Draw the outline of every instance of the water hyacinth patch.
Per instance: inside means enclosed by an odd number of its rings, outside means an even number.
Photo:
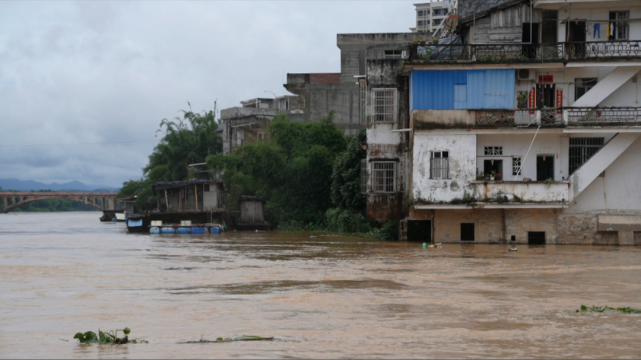
[[[577,313],[582,312],[598,312],[600,313],[608,311],[608,312],[615,311],[627,314],[636,313],[641,313],[641,310],[635,309],[628,307],[613,308],[606,305],[604,306],[598,307],[596,306],[588,307],[582,304],[580,309],[576,310]]]

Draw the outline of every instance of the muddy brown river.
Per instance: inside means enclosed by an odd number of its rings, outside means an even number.
[[[232,232],[217,236],[128,235],[123,223],[99,223],[99,213],[0,214],[0,358],[441,358],[641,358],[641,315],[574,313],[580,304],[641,307],[641,249],[633,247],[573,246],[518,247],[518,252],[510,252],[502,245],[446,245],[439,249],[423,249],[421,244],[388,242],[348,237],[327,233]],[[149,344],[107,345],[79,345],[72,337],[78,331],[117,329],[129,326],[133,338],[149,340]],[[274,336],[274,341],[189,344],[179,342],[244,335]]]

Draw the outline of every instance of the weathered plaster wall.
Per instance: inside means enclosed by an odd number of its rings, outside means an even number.
[[[393,124],[374,124],[369,128],[367,130],[367,136],[368,144],[393,145],[398,145],[401,143],[402,137],[401,133],[391,131],[397,127]]]
[[[502,236],[502,211],[504,211],[505,221],[505,236],[508,241],[514,235],[515,241],[510,243],[526,244],[529,231],[546,232],[546,240],[548,244],[556,244],[559,238],[555,219],[559,211],[555,209],[519,209],[493,210],[471,209],[469,210],[434,210],[434,237],[436,242],[451,243],[459,243],[461,234],[461,223],[475,223],[475,241],[470,243],[498,243]]]
[[[473,128],[475,123],[470,111],[466,110],[413,110],[411,113],[411,125],[413,129],[418,130],[457,128]]]
[[[471,194],[472,190],[468,183],[475,180],[476,158],[476,135],[440,135],[421,132],[416,132],[414,137],[413,154],[412,193],[413,199],[417,201],[449,202],[456,198],[463,198],[465,192]],[[431,179],[431,155],[433,151],[449,151],[449,179]]]
[[[568,201],[569,185],[565,182],[551,184],[541,183],[505,182],[474,182],[472,186],[475,198],[485,202],[491,201],[500,195],[507,196],[509,201],[538,202],[563,202]]]
[[[409,174],[410,160],[407,152],[403,151],[402,145],[398,144],[374,144],[368,143],[368,152],[367,156],[368,162],[368,174],[367,215],[369,220],[381,221],[394,220],[400,220],[406,217],[408,213],[408,202]],[[392,160],[396,161],[396,191],[393,193],[374,193],[372,188],[371,173],[372,164],[371,159]]]

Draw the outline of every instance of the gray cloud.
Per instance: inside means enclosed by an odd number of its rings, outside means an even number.
[[[339,72],[340,54],[335,42],[337,33],[370,32],[405,32],[413,23],[413,7],[410,1],[378,2],[347,1],[325,2],[265,2],[201,2],[0,2],[0,146],[34,144],[66,144],[156,140],[154,134],[162,118],[173,118],[190,102],[195,111],[211,109],[216,99],[219,109],[238,105],[239,100],[266,95],[264,91],[287,94],[282,86],[286,72]],[[44,182],[65,182],[73,180],[117,186],[131,178],[139,178],[155,143],[42,147],[0,147],[0,178],[31,179]]]

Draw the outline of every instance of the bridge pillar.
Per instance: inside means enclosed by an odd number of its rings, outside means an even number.
[[[6,197],[2,197],[1,206],[0,204],[1,208],[1,212],[4,212],[7,207],[6,199],[7,201]]]
[[[109,205],[108,210],[116,210],[115,207],[115,198],[111,197],[109,199],[109,203],[108,203]]]

